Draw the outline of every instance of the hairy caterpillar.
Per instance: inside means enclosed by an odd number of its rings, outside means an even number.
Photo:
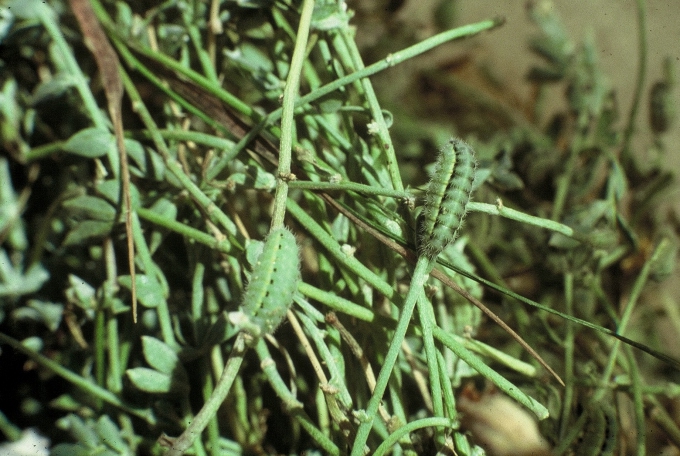
[[[245,292],[240,315],[237,324],[254,335],[258,336],[262,334],[272,333],[282,322],[288,309],[293,301],[293,295],[297,289],[300,278],[300,263],[298,247],[294,236],[287,228],[279,228],[270,232],[264,244],[262,252],[257,260]]]
[[[418,241],[420,254],[430,259],[436,258],[444,249],[448,245],[455,240],[466,214],[466,206],[470,199],[476,166],[473,148],[460,139],[453,138],[444,145],[438,158],[427,189],[425,205],[422,214]]]

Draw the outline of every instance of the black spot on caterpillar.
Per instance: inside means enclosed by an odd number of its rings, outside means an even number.
[[[427,188],[425,205],[423,209],[418,238],[419,253],[430,259],[436,258],[444,249],[448,245],[456,239],[466,213],[466,208],[470,199],[476,168],[476,161],[472,147],[460,139],[452,138],[442,148]]]

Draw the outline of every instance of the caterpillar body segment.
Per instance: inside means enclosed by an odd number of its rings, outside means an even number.
[[[297,289],[300,279],[300,265],[299,250],[294,236],[287,228],[280,228],[270,232],[264,244],[263,249],[255,265],[245,292],[241,309],[244,319],[242,327],[257,336],[274,332],[284,319],[287,311],[293,301],[293,296]]]
[[[461,227],[467,211],[466,207],[470,199],[476,168],[476,161],[472,147],[463,141],[455,138],[447,142],[442,149],[437,161],[427,189],[425,204],[420,225],[419,244],[419,253],[430,259],[436,258],[445,248],[457,238],[458,232]]]

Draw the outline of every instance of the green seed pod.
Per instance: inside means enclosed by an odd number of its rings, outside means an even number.
[[[264,244],[263,249],[255,265],[244,295],[241,311],[246,321],[241,323],[243,328],[257,336],[274,332],[284,319],[287,311],[293,301],[293,295],[296,291],[300,280],[300,264],[299,251],[294,235],[284,227],[271,231]]]
[[[419,230],[419,246],[420,254],[432,259],[436,258],[445,248],[457,238],[459,229],[462,225],[470,198],[476,169],[476,163],[473,148],[460,139],[451,139],[443,147],[437,161],[426,192],[426,199]]]

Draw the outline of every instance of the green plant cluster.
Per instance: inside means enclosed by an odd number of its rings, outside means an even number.
[[[644,455],[646,430],[653,420],[670,442],[680,443],[680,432],[666,412],[665,401],[679,393],[676,361],[665,355],[660,342],[642,336],[652,322],[632,319],[645,284],[671,274],[677,250],[673,225],[659,215],[658,200],[673,180],[659,165],[640,166],[631,145],[636,108],[621,133],[613,93],[597,66],[594,43],[572,44],[553,13],[531,9],[538,33],[531,47],[544,61],[528,74],[539,92],[565,86],[567,108],[546,125],[527,119],[443,71],[426,71],[418,77],[491,107],[464,114],[480,125],[490,110],[508,124],[492,132],[443,121],[439,111],[423,117],[417,106],[386,111],[369,77],[448,42],[490,30],[503,22],[493,19],[446,30],[365,66],[355,40],[352,12],[343,1],[229,0],[206,2],[176,0],[155,4],[107,0],[87,2],[121,62],[117,70],[124,89],[122,116],[130,181],[129,196],[100,68],[72,11],[84,2],[9,0],[0,9],[0,370],[10,384],[0,398],[0,430],[8,441],[20,441],[29,426],[50,438],[53,454],[346,454],[431,454],[447,448],[460,454],[482,454],[483,436],[468,435],[456,404],[465,383],[484,378],[539,419],[544,436],[557,453],[613,452],[623,440],[619,427],[634,421],[637,453]],[[472,145],[479,161],[468,218],[459,239],[432,261],[418,260],[415,239],[424,176],[407,179],[408,159],[423,169],[435,160],[437,148],[456,132]],[[674,119],[668,96],[674,85],[670,74],[652,94],[652,128],[658,140]],[[564,380],[565,388],[516,342],[489,321],[493,311],[508,322]],[[277,318],[262,330],[240,320],[244,310],[252,317],[265,310]],[[132,290],[139,304],[137,324],[133,322]],[[542,119],[541,103],[535,103],[532,119]],[[133,252],[134,276],[126,258]],[[480,310],[482,297],[492,310]]]

